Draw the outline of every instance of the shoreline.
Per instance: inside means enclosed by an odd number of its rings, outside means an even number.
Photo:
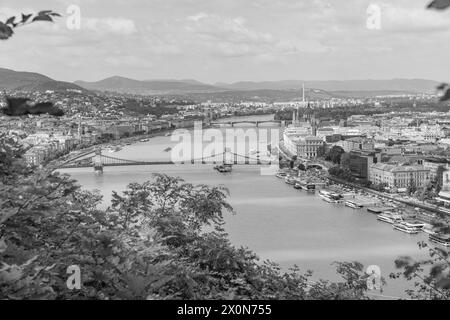
[[[438,207],[431,207],[424,204],[416,203],[409,202],[390,195],[385,193],[381,192],[365,187],[361,186],[336,178],[337,177],[328,176],[328,180],[329,179],[334,182],[342,185],[346,185],[356,189],[362,190],[364,191],[387,199],[413,208],[417,207],[423,210],[429,211],[442,214],[449,215],[449,213],[445,211]]]

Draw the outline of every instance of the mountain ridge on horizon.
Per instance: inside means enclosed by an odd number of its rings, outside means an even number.
[[[418,93],[435,91],[435,88],[440,82],[432,80],[415,78],[416,79],[398,78],[391,79],[369,79],[347,80],[290,80],[268,81],[262,81],[258,82],[252,81],[243,81],[235,82],[230,84],[222,82],[215,83],[215,85],[219,85],[224,88],[237,90],[276,89],[280,90],[295,89],[300,90],[303,84],[309,88],[324,90],[332,92],[335,91],[395,91],[416,92]]]
[[[381,91],[413,93],[427,93],[434,92],[436,87],[440,82],[433,80],[417,78],[410,79],[406,78],[378,79],[335,80],[290,80],[258,81],[218,82],[211,84],[202,82],[195,79],[152,79],[140,80],[119,76],[113,76],[97,81],[88,82],[86,81],[75,81],[74,83],[91,90],[112,91],[141,91],[145,88],[155,91],[166,90],[168,91],[203,92],[244,91],[265,90],[300,90],[303,83],[308,88],[328,91],[332,92],[337,91],[341,92],[346,91]]]
[[[163,80],[165,79],[155,80],[150,79],[146,80],[137,80],[130,78],[119,76],[113,76],[100,80],[91,82],[78,80],[73,83],[89,90],[108,91],[112,91],[125,93],[144,94],[173,93],[205,92],[225,91],[226,90],[211,85],[202,83],[196,80],[192,79],[179,80],[171,79]]]
[[[0,67],[0,88],[9,89],[32,90],[38,91],[53,90],[59,91],[69,89],[108,91],[135,94],[175,94],[198,93],[210,93],[230,91],[248,91],[269,90],[284,91],[301,90],[303,82],[306,88],[327,91],[331,93],[335,92],[341,94],[347,92],[373,92],[426,93],[435,92],[436,87],[440,82],[432,80],[418,78],[414,79],[401,78],[385,79],[335,80],[286,80],[264,81],[241,81],[229,83],[223,82],[217,82],[213,84],[209,84],[193,79],[154,79],[138,80],[116,75],[97,81],[85,81],[79,80],[72,82],[59,81],[36,72],[16,71]]]
[[[9,69],[4,68],[0,68],[0,88],[3,89],[13,90],[34,91],[45,91],[49,90],[58,91],[67,91],[67,89],[76,90],[80,90],[87,93],[88,90],[77,85],[71,82],[68,82],[55,80],[49,77],[36,72],[17,71]]]

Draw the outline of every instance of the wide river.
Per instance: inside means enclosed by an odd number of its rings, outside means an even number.
[[[410,235],[393,230],[391,225],[378,222],[375,215],[364,210],[356,210],[340,205],[326,203],[315,195],[296,190],[273,175],[262,175],[257,165],[234,166],[232,174],[221,174],[212,169],[212,165],[192,164],[178,165],[105,167],[102,175],[94,174],[93,169],[68,169],[63,171],[71,174],[86,190],[99,189],[104,196],[105,206],[110,202],[112,190],[121,191],[131,182],[142,182],[152,179],[152,173],[166,173],[173,176],[179,176],[188,182],[196,184],[223,185],[229,189],[230,193],[229,201],[235,210],[237,215],[226,215],[226,228],[234,245],[248,247],[254,251],[263,259],[269,259],[278,263],[285,269],[295,264],[305,271],[309,269],[314,271],[314,277],[332,280],[339,280],[332,263],[336,261],[361,261],[365,266],[378,265],[387,281],[383,294],[404,297],[403,291],[412,285],[402,280],[392,280],[388,278],[389,273],[395,271],[394,261],[398,256],[407,255],[418,258],[423,257],[426,253],[418,249],[417,242],[427,238],[424,234]],[[117,158],[141,160],[162,159],[169,160],[171,153],[167,148],[176,146],[169,136],[154,137],[148,141],[126,146],[118,152],[106,154]],[[273,116],[258,116],[248,118],[254,120],[262,120],[273,119]],[[227,119],[222,121],[243,120],[242,116],[236,119]],[[272,130],[281,130],[274,126]]]

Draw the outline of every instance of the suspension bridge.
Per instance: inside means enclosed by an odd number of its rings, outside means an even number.
[[[153,165],[195,164],[222,164],[245,165],[271,165],[274,160],[262,158],[257,154],[253,157],[246,155],[241,155],[228,150],[207,156],[205,155],[199,158],[186,159],[177,161],[165,160],[157,160],[147,161],[124,159],[116,157],[104,155],[101,149],[96,149],[96,150],[84,153],[65,161],[57,166],[58,169],[81,168],[86,168],[93,167],[95,171],[103,171],[103,167],[114,166],[130,166]]]

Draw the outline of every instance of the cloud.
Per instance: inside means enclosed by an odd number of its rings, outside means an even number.
[[[193,22],[187,25],[187,30],[198,35],[207,37],[212,40],[225,41],[235,43],[273,43],[274,41],[273,36],[268,33],[260,32],[249,29],[245,24],[245,19],[241,17],[229,18],[225,18],[215,14],[200,13],[196,15],[187,17],[188,21]]]
[[[105,18],[82,18],[81,23],[81,28],[101,34],[111,34],[130,35],[136,33],[137,29],[133,20],[121,18],[116,18],[109,17]]]
[[[298,52],[316,52],[325,50],[320,44],[309,39],[299,42],[278,38],[269,32],[259,31],[249,27],[245,18],[241,17],[225,17],[215,14],[209,14],[202,12],[187,17],[187,24],[186,29],[197,42],[208,49],[208,51],[219,55],[230,56],[250,56],[261,57],[265,59],[270,59],[270,55],[275,54],[281,55],[290,54]]]
[[[121,55],[117,56],[112,56],[106,57],[105,62],[115,67],[123,66],[130,67],[143,67],[147,68],[153,66],[153,63],[148,59],[143,58],[135,55]]]
[[[430,10],[426,10],[422,7],[400,6],[391,4],[393,3],[381,3],[381,12],[382,26],[387,32],[424,33],[429,33],[441,31],[450,31],[450,21],[449,16],[442,13]]]
[[[42,22],[19,28],[12,39],[1,43],[0,66],[42,72],[55,78],[67,80],[76,79],[96,80],[107,74],[125,74],[130,77],[143,78],[197,78],[204,81],[267,80],[298,78],[303,79],[416,77],[443,79],[448,78],[450,44],[448,40],[450,33],[450,12],[436,12],[424,9],[429,0],[226,0],[154,0],[150,1],[130,0],[44,0],[40,1],[20,0],[20,6],[11,0],[3,0],[1,5],[11,8],[0,8],[0,18],[23,12],[36,12],[42,9],[52,9],[66,16],[68,4],[79,4],[81,9],[81,30],[68,30],[64,16],[53,24]],[[366,26],[367,8],[372,3],[381,5],[381,30],[368,30]],[[66,72],[69,65],[74,67]]]

